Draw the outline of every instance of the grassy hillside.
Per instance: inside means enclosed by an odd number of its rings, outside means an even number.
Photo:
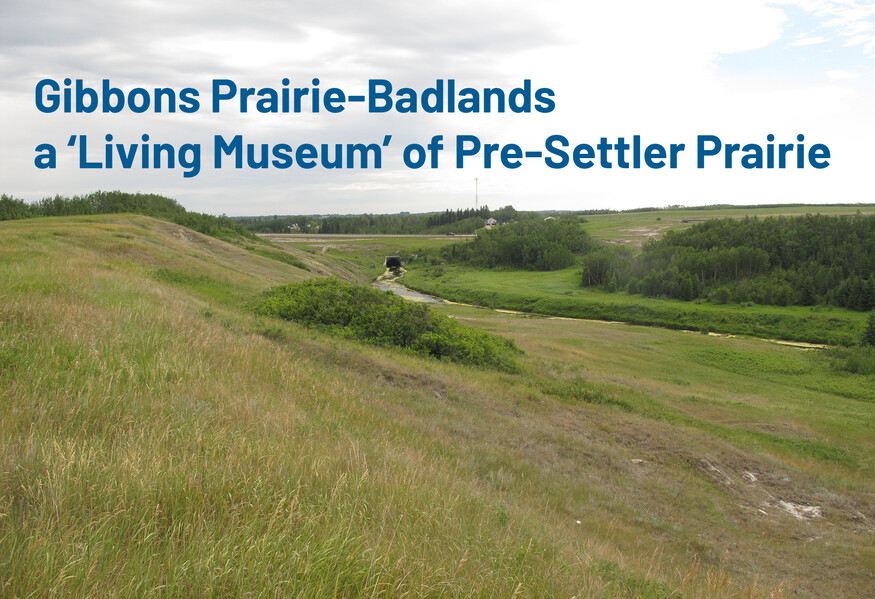
[[[482,371],[332,337],[254,312],[262,290],[322,273],[361,278],[372,256],[339,268],[329,252],[294,252],[309,270],[143,216],[41,218],[0,224],[0,596],[203,596],[400,597],[404,596],[551,597],[672,597],[863,596],[875,593],[873,438],[875,377],[835,372],[824,355],[754,341],[616,325],[521,317],[457,306],[439,308],[461,321],[510,337],[524,350],[521,375]]]
[[[29,203],[5,194],[0,194],[0,221],[9,220],[59,216],[122,214],[130,213],[148,216],[174,223],[223,240],[232,242],[254,237],[250,232],[226,216],[217,216],[189,211],[172,198],[155,194],[122,192],[123,191],[96,191],[85,195],[68,197],[57,195],[53,197],[45,197],[38,201]]]

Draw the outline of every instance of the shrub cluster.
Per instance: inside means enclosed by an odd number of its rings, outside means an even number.
[[[322,329],[346,337],[365,341],[379,345],[399,347],[419,355],[427,355],[468,365],[511,372],[520,371],[514,355],[520,352],[512,341],[462,324],[453,319],[433,311],[423,304],[410,302],[388,292],[356,285],[332,278],[314,278],[302,282],[275,288],[269,291],[258,309],[260,313],[279,317]]]
[[[855,347],[835,348],[828,350],[826,354],[830,359],[833,369],[840,372],[846,372],[863,375],[875,375],[875,347],[871,346],[861,346]]]

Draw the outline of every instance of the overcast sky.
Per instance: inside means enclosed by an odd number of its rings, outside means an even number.
[[[495,208],[510,204],[519,209],[578,209],[715,204],[874,202],[875,192],[875,2],[866,0],[510,1],[334,1],[0,0],[0,191],[28,200],[107,189],[152,192],[174,197],[190,210],[233,215],[430,211],[473,206],[477,177],[480,203]],[[281,88],[284,76],[299,88],[318,76],[321,88],[338,87],[348,94],[366,94],[369,78],[386,78],[395,86],[423,90],[439,79],[455,79],[460,87],[500,87],[510,91],[530,78],[533,87],[554,89],[556,108],[549,114],[368,114],[365,105],[350,105],[342,114],[243,114],[229,106],[216,115],[210,112],[211,80],[228,77],[242,87]],[[525,150],[543,150],[545,139],[559,133],[575,145],[640,135],[643,143],[687,144],[676,169],[550,169],[534,158],[513,170],[470,157],[464,169],[455,169],[454,142],[456,135],[476,135],[485,143],[518,144]],[[381,169],[212,169],[213,135],[237,135],[254,144],[378,143],[391,133]],[[200,91],[201,109],[193,114],[44,114],[36,109],[35,88],[44,77],[61,82],[67,77],[97,88],[105,78],[121,90],[192,87]],[[803,133],[806,144],[825,143],[832,153],[828,169],[745,170],[738,162],[728,171],[717,157],[696,169],[696,135],[717,135],[724,143],[763,144],[771,133],[779,143],[792,143]],[[71,135],[88,135],[90,159],[101,159],[105,134],[124,144],[138,143],[145,132],[154,143],[202,143],[201,173],[184,179],[184,169],[119,169],[79,169],[77,148],[66,147]],[[438,168],[405,169],[401,156],[407,143],[427,143],[434,134],[445,136]],[[40,170],[33,163],[41,143],[57,146],[57,168]]]

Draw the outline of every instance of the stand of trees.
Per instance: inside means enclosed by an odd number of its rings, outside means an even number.
[[[451,224],[471,218],[477,218],[484,221],[491,216],[488,206],[484,206],[478,209],[466,209],[464,210],[458,209],[454,211],[448,209],[441,213],[427,215],[425,219],[426,228],[431,228]]]
[[[485,268],[503,268],[548,271],[566,268],[574,264],[576,256],[592,248],[592,240],[580,227],[577,217],[565,217],[558,219],[543,220],[538,217],[504,225],[482,232],[469,242],[449,245],[441,253],[447,261]]]
[[[640,254],[633,254],[629,249],[606,246],[584,257],[582,285],[683,300],[706,298],[717,303],[738,302],[778,305],[802,305],[829,304],[861,311],[875,310],[875,217],[858,215],[852,216],[829,216],[779,217],[711,220],[682,231],[670,231],[660,238],[645,243]]]

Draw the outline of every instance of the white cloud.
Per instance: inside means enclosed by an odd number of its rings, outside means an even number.
[[[438,210],[470,201],[473,177],[481,177],[481,200],[494,206],[512,203],[519,208],[625,207],[681,203],[870,200],[864,180],[872,159],[866,140],[875,135],[871,113],[874,3],[857,1],[700,0],[591,2],[543,1],[421,3],[341,0],[310,3],[263,0],[248,3],[81,0],[74,5],[58,0],[5,0],[0,6],[0,175],[4,192],[31,199],[56,193],[73,194],[104,188],[140,189],[173,195],[190,208],[229,214]],[[516,87],[526,78],[556,90],[557,110],[550,115],[370,115],[355,107],[340,115],[210,115],[42,115],[33,107],[33,88],[41,77],[81,77],[93,85],[105,76],[121,87],[194,86],[206,91],[213,77],[230,77],[242,86],[279,87],[283,76],[302,86],[314,77],[352,93],[363,93],[370,76],[421,89],[449,76],[474,87]],[[196,179],[183,180],[179,171],[78,171],[63,144],[71,133],[87,133],[99,140],[108,130],[120,139],[136,140],[142,132],[175,143],[196,139],[208,144],[213,134],[242,133],[255,143],[373,141],[391,132],[394,140],[382,171],[214,171],[206,166]],[[457,133],[477,134],[485,141],[538,147],[549,134],[562,133],[575,143],[639,134],[648,141],[689,144],[678,171],[554,170],[528,163],[518,170],[452,167],[451,138]],[[769,132],[784,142],[801,132],[836,149],[834,165],[825,171],[772,173],[696,169],[691,159],[696,134],[709,132],[735,143],[762,143]],[[441,170],[410,170],[399,167],[402,144],[425,140],[442,133],[448,145]],[[835,50],[846,43],[854,54],[820,66],[809,60],[805,79],[755,57],[789,57],[791,52]],[[34,146],[44,140],[58,144],[65,159],[56,172],[38,171],[32,165]],[[722,67],[726,57],[749,57],[758,72],[730,71]]]
[[[775,4],[782,5],[793,5],[817,17],[822,18],[822,27],[834,29],[837,35],[850,39],[847,45],[862,45],[865,53],[871,56],[875,56],[875,3],[870,0],[775,0]]]
[[[824,43],[831,41],[831,38],[817,37],[804,37],[789,43],[788,46],[792,47],[799,46],[806,46],[819,44]]]
[[[833,70],[827,72],[827,76],[832,80],[851,80],[859,78],[860,74],[857,72],[846,70]]]

